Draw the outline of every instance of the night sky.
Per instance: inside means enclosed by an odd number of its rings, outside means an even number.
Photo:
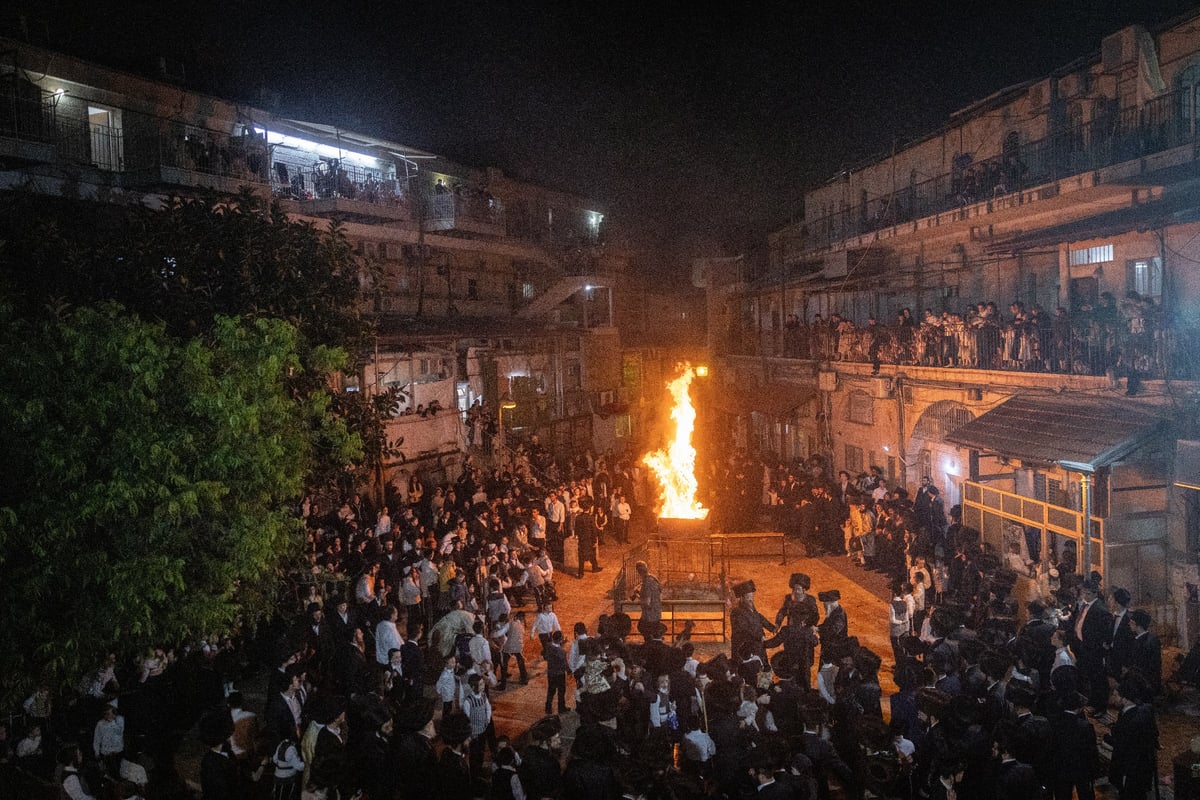
[[[804,187],[941,124],[949,113],[1002,87],[1040,75],[1099,49],[1101,37],[1135,21],[1152,26],[1188,10],[1196,0],[1027,0],[1023,2],[818,2],[772,3],[476,2],[173,2],[71,3],[17,0],[31,17],[33,41],[119,66],[144,67],[166,53],[186,63],[189,87],[261,104],[260,87],[278,95],[280,113],[373,133],[476,165],[495,165],[518,177],[596,198],[617,225],[678,258],[764,248],[766,233],[799,212]]]

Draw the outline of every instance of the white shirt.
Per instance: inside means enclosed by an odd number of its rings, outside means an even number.
[[[104,719],[99,720],[95,728],[94,734],[93,749],[97,757],[124,752],[124,728],[125,722],[123,717],[118,715],[111,721]]]
[[[382,665],[387,665],[389,661],[389,650],[398,649],[402,646],[403,642],[395,623],[386,619],[379,622],[375,630],[376,650],[375,656],[377,662]]]
[[[491,663],[491,650],[490,645],[485,637],[481,634],[474,634],[469,643],[469,651],[474,665],[478,665],[486,661]]]
[[[690,761],[699,762],[706,762],[716,754],[716,746],[709,734],[699,729],[695,729],[686,733],[683,739],[683,749],[685,757]]]
[[[551,611],[538,613],[530,629],[530,639],[537,639],[541,633],[551,634],[555,631],[561,630],[560,624],[556,614]]]
[[[77,771],[74,767],[69,767],[64,771],[64,775],[62,787],[65,794],[72,800],[96,800],[95,797],[84,790],[80,777]]]

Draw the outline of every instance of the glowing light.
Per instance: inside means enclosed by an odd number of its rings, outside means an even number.
[[[288,135],[273,131],[266,131],[261,128],[254,128],[255,132],[261,135],[265,133],[269,144],[279,145],[316,154],[329,159],[338,159],[369,167],[378,167],[379,159],[375,157]]]
[[[56,88],[53,93],[55,97],[61,99],[66,93],[65,89],[61,88]]]
[[[709,511],[696,501],[697,483],[695,475],[696,450],[692,444],[692,435],[695,427],[696,411],[689,394],[689,387],[696,373],[689,365],[684,365],[682,374],[667,385],[674,401],[671,417],[675,424],[675,433],[667,448],[646,454],[642,460],[654,473],[662,489],[662,505],[658,512],[660,517],[683,519],[705,519]]]
[[[956,461],[948,459],[944,462],[943,469],[947,475],[959,476],[959,467]]]
[[[889,453],[890,453],[890,446],[885,444],[882,448],[884,452]]]
[[[707,377],[709,374],[709,370],[708,366],[704,365],[697,365],[695,368],[695,373],[696,377]]]

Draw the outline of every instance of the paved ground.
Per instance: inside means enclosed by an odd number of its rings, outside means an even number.
[[[886,697],[897,689],[891,679],[893,663],[887,632],[887,601],[890,596],[885,576],[863,570],[842,557],[791,557],[782,565],[777,553],[758,557],[738,557],[730,560],[730,580],[737,581],[751,578],[756,582],[758,607],[765,615],[772,616],[788,590],[788,576],[794,572],[806,572],[812,577],[812,593],[831,588],[839,588],[848,615],[850,632],[883,659],[880,677],[885,696],[884,713],[888,712]],[[567,635],[576,621],[584,621],[594,633],[599,614],[612,612],[611,587],[626,548],[610,543],[602,547],[601,556],[606,569],[600,573],[586,573],[580,578],[556,573],[559,599],[555,609]],[[539,648],[533,644],[526,647],[530,670],[530,684],[511,687],[493,699],[497,731],[517,741],[532,723],[543,716],[546,683],[544,664],[537,655]],[[1200,736],[1200,693],[1192,691],[1175,695],[1161,707],[1160,800],[1173,800],[1171,758],[1188,747],[1192,737]],[[728,643],[696,643],[700,660],[729,649]],[[569,747],[577,719],[573,712],[563,716],[565,745]],[[1105,785],[1097,785],[1098,797],[1115,798],[1117,794]],[[631,549],[644,539],[645,534],[635,534]]]
[[[730,580],[754,579],[758,589],[758,606],[768,616],[772,616],[786,593],[789,574],[799,571],[808,573],[812,579],[812,593],[837,587],[849,617],[850,632],[884,660],[880,675],[885,696],[896,690],[891,680],[892,657],[887,635],[887,580],[882,576],[862,570],[842,557],[807,558],[791,557],[782,565],[777,554],[734,558],[729,562]],[[594,632],[600,614],[612,612],[611,588],[625,553],[645,539],[645,532],[633,531],[633,543],[627,547],[609,543],[602,548],[601,555],[605,570],[599,573],[586,573],[580,578],[556,571],[559,600],[555,608],[566,634],[576,621],[583,621]],[[528,643],[526,647],[531,681],[522,687],[511,680],[508,690],[493,697],[497,732],[516,740],[522,739],[529,726],[543,715],[546,682],[545,667],[536,644]],[[1200,735],[1200,694],[1193,692],[1173,697],[1159,718],[1163,744],[1160,759],[1160,775],[1163,779],[1161,800],[1171,800],[1171,757],[1186,749],[1192,737]],[[195,781],[201,750],[193,737],[189,737],[180,755],[180,769],[185,778]],[[728,643],[697,642],[698,657],[704,659],[728,649]],[[264,699],[257,681],[243,687],[251,708],[260,708]],[[565,745],[569,746],[578,719],[573,711],[563,716]],[[1100,786],[1100,797],[1115,797],[1115,793]],[[702,540],[695,546],[708,549]]]

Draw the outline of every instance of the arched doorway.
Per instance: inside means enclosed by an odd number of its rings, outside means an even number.
[[[922,476],[929,475],[942,492],[944,505],[947,509],[961,502],[960,483],[967,471],[966,456],[956,446],[945,442],[945,436],[974,419],[976,415],[957,401],[943,400],[932,404],[921,414],[909,438],[906,457],[907,473],[915,484]]]

